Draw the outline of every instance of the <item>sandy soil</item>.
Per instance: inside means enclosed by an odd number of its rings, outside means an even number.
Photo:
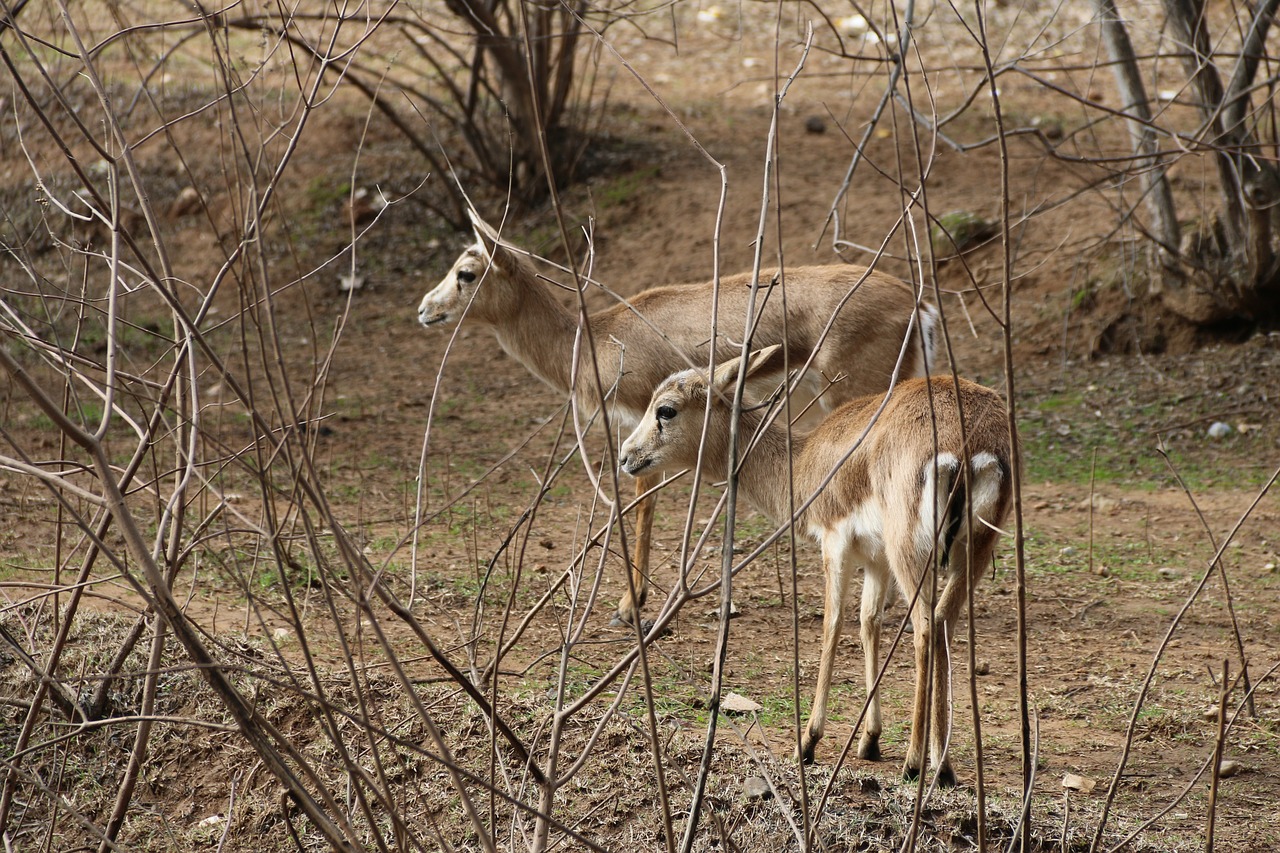
[[[1257,330],[1212,343],[1160,320],[1146,300],[1127,296],[1105,241],[1107,199],[1087,195],[1053,208],[1092,176],[1079,167],[1044,159],[1037,143],[1020,137],[1010,144],[1014,209],[1043,211],[1018,225],[1013,310],[1014,397],[1026,457],[1022,507],[1026,561],[1027,682],[1038,750],[1032,815],[1038,849],[1087,849],[1130,728],[1133,742],[1111,809],[1109,844],[1152,819],[1131,850],[1202,850],[1216,722],[1224,660],[1235,680],[1243,646],[1257,708],[1237,712],[1223,752],[1241,768],[1216,791],[1218,849],[1259,852],[1280,846],[1280,713],[1273,669],[1280,660],[1275,491],[1252,503],[1280,460],[1280,336]],[[635,643],[607,618],[624,587],[621,554],[586,544],[606,519],[575,457],[537,502],[539,482],[568,454],[562,395],[538,383],[483,330],[422,330],[414,308],[464,244],[409,198],[388,208],[355,252],[364,287],[346,294],[332,266],[277,294],[273,306],[287,374],[306,382],[324,365],[318,424],[307,439],[333,512],[458,667],[482,673],[531,612],[485,689],[522,734],[541,749],[557,692],[572,701]],[[769,126],[767,42],[727,21],[684,32],[679,53],[628,41],[638,71],[658,83],[682,121],[727,175],[727,204],[718,210],[720,171],[629,78],[619,77],[599,148],[609,167],[566,192],[562,205],[572,226],[593,224],[593,275],[624,297],[656,284],[707,279],[717,243],[724,272],[751,267]],[[804,779],[790,759],[796,675],[805,707],[816,669],[822,577],[816,548],[782,541],[736,577],[724,686],[762,705],[758,713],[723,718],[714,756],[711,799],[697,849],[791,849],[804,784],[811,807],[829,784],[819,835],[829,850],[897,849],[913,817],[914,787],[899,780],[910,698],[910,653],[899,649],[885,673],[885,761],[839,760],[859,716],[862,688],[855,629],[844,640],[832,725]],[[337,767],[324,715],[287,686],[310,659],[335,705],[352,698],[358,682],[388,727],[421,745],[430,743],[354,601],[358,584],[330,565],[284,584],[238,530],[208,545],[178,579],[189,615],[261,699],[270,720],[325,767]],[[558,816],[607,850],[664,848],[649,742],[656,730],[679,819],[700,754],[718,623],[714,595],[690,603],[648,653],[654,717],[638,673],[587,764],[562,795]],[[228,731],[174,726],[157,735],[125,838],[138,849],[212,849],[232,826],[222,849],[292,849],[277,789],[240,738]],[[825,220],[867,107],[827,90],[836,58],[817,54],[782,108],[777,179],[763,256],[776,263],[780,236],[787,264],[836,261]],[[993,838],[1009,838],[1021,787],[1015,552],[1007,540],[974,609],[984,773]],[[345,250],[341,198],[307,191],[347,180],[364,112],[353,96],[316,115],[287,179],[284,207],[300,224],[280,268],[308,269]],[[0,620],[27,648],[48,649],[51,612],[28,603],[55,566],[56,504],[31,479],[1,473]],[[68,812],[104,822],[132,734],[122,728],[37,752],[41,779],[68,798],[60,816],[27,782],[15,831],[32,844],[51,826],[64,849],[87,838]],[[958,371],[1007,391],[1000,327],[975,290],[998,299],[1002,260],[999,241],[942,264],[937,275]],[[908,125],[871,139],[865,176],[839,212],[845,237],[888,248],[882,267],[907,278],[920,273],[897,259],[927,229],[919,214],[904,228],[895,174],[912,184]],[[450,688],[411,630],[381,608],[375,616],[462,765],[485,775],[493,751],[483,718]],[[930,796],[919,816],[924,849],[967,849],[974,832],[975,736],[967,690],[967,637],[958,637],[954,755],[962,787]],[[63,676],[87,684],[130,625],[141,600],[112,570],[101,568]],[[940,145],[929,162],[928,209],[998,214],[999,155],[993,146],[959,153]],[[439,766],[406,748],[391,773],[406,814],[427,817],[465,850],[476,843]],[[374,123],[360,155],[357,185],[404,191],[423,180],[421,165],[390,128]],[[678,483],[660,497],[651,613],[673,586],[690,491]],[[227,719],[175,647],[159,713],[224,725]],[[1,385],[6,439],[40,459],[66,451],[8,379]],[[170,245],[184,249],[184,275],[210,275],[225,254],[195,217],[171,221]],[[208,430],[229,449],[249,445],[254,434],[221,382],[207,383]],[[0,647],[5,750],[9,750],[34,682],[17,657]],[[559,262],[566,258],[545,208],[515,215],[506,226],[512,241]],[[243,519],[264,517],[249,475],[228,469],[211,481]],[[721,562],[709,488],[692,516],[712,533],[695,566],[711,578]],[[504,806],[490,805],[503,844],[520,849],[527,828]],[[734,546],[747,552],[773,529],[752,513],[740,522]],[[744,798],[743,781],[764,774],[781,795],[765,802]],[[561,637],[583,627],[559,689]],[[1008,94],[1022,117],[1050,109],[1014,88]],[[261,382],[277,368],[252,356],[235,368]],[[228,293],[214,317],[240,317],[245,294]],[[137,677],[120,688],[119,713],[137,707]],[[1092,793],[1063,790],[1067,773],[1097,781]],[[502,201],[476,188],[477,205],[496,220]],[[274,508],[296,529],[285,486]],[[577,751],[591,732],[585,721],[566,740]],[[1222,441],[1206,436],[1215,420],[1234,427]],[[1195,595],[1224,541],[1222,564]],[[845,248],[844,260],[866,263],[870,253]],[[1227,707],[1236,714],[1244,693],[1237,683]],[[586,302],[599,309],[611,298],[592,290]],[[11,184],[22,172],[4,155]],[[427,487],[415,511],[419,470]]]

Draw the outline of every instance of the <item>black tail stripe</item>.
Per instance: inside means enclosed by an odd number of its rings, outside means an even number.
[[[946,526],[944,532],[940,562],[941,566],[944,570],[948,568],[951,550],[966,515],[966,492],[963,471],[958,470],[953,484],[954,492],[950,497],[947,509]]]

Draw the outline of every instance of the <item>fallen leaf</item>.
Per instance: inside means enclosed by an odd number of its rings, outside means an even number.
[[[1062,785],[1063,788],[1082,792],[1083,793],[1090,793],[1096,785],[1096,780],[1071,773],[1064,774]]]
[[[722,697],[720,705],[722,711],[731,714],[735,713],[739,714],[759,712],[763,707],[754,701],[733,692],[728,692]]]

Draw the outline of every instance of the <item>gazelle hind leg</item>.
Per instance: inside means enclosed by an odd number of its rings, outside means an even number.
[[[915,659],[915,678],[909,743],[903,766],[904,778],[916,779],[927,761],[926,727],[930,718],[928,700],[932,684],[930,673],[930,651],[934,641],[933,604],[935,600],[934,576],[929,558],[931,536],[926,533],[921,543],[919,519],[897,514],[886,519],[884,537],[889,566],[904,601],[908,606],[913,628],[912,635]]]
[[[915,657],[915,684],[909,745],[903,767],[903,777],[910,780],[917,778],[926,761],[926,745],[925,740],[926,726],[929,720],[927,701],[931,687],[930,670],[930,646],[934,644],[934,626],[928,601],[928,590],[923,590],[911,610],[913,625],[913,641]]]
[[[959,536],[953,544],[949,560],[949,572],[934,611],[937,667],[934,674],[930,736],[930,767],[937,774],[939,787],[953,787],[956,783],[956,777],[946,752],[947,740],[951,725],[953,700],[950,674],[956,663],[949,650],[956,648],[955,635],[958,618],[966,603],[970,584],[976,584],[981,569],[990,561],[996,542],[996,533],[983,529],[971,543],[968,536]]]

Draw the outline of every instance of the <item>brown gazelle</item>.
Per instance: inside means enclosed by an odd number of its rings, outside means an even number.
[[[739,462],[739,488],[746,498],[779,523],[791,518],[787,471],[794,471],[794,507],[806,506],[795,522],[822,546],[825,577],[825,611],[819,671],[811,713],[799,747],[800,758],[810,762],[824,729],[832,671],[851,575],[864,566],[861,630],[869,703],[858,753],[864,759],[879,759],[880,707],[873,688],[878,668],[880,631],[886,591],[891,577],[910,606],[917,663],[911,738],[904,769],[908,777],[917,774],[925,764],[925,714],[930,713],[929,761],[941,784],[954,785],[954,774],[944,752],[949,720],[949,679],[947,643],[969,588],[990,560],[1011,496],[1010,440],[1004,403],[996,392],[965,380],[936,377],[910,379],[883,393],[852,400],[831,412],[811,433],[793,436],[788,450],[785,426],[767,423],[763,411],[747,410],[740,415],[741,446],[752,445]],[[621,447],[620,464],[627,473],[647,477],[692,466],[698,457],[705,410],[709,418],[701,460],[708,471],[727,471],[732,395],[742,357],[718,365],[711,382],[696,368],[676,373],[657,386],[643,420]],[[767,369],[777,347],[754,352],[746,368],[748,375]],[[930,645],[934,662],[931,707],[927,708]]]
[[[886,390],[897,367],[900,378],[922,375],[933,361],[937,316],[934,306],[918,300],[910,287],[896,278],[856,265],[797,267],[785,272],[785,303],[774,272],[762,273],[754,341],[761,346],[785,344],[792,366],[810,364],[805,385],[811,392],[838,378],[819,399],[824,410],[858,395]],[[424,327],[466,320],[493,328],[502,347],[539,378],[560,391],[573,392],[580,411],[589,415],[601,404],[594,374],[585,363],[573,374],[579,315],[557,300],[526,256],[501,244],[495,231],[472,213],[476,243],[462,253],[444,279],[422,299],[417,314]],[[624,435],[637,425],[658,382],[678,369],[708,363],[714,288],[710,283],[656,287],[589,317],[600,381],[609,397],[611,423]],[[644,602],[648,586],[652,501],[652,495],[638,502],[632,575],[635,597],[628,591],[618,606],[615,621],[634,623]],[[720,286],[717,361],[738,351],[729,337],[743,333],[750,292],[750,274],[723,277]],[[637,480],[637,496],[656,485],[658,480],[642,474]]]

